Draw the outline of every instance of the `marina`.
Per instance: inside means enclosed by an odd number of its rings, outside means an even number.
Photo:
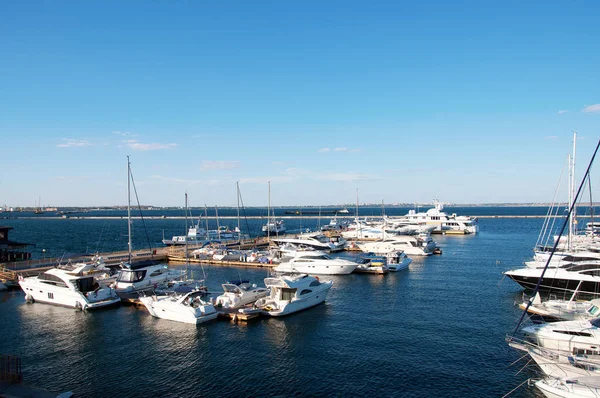
[[[506,366],[517,360],[520,354],[506,345],[504,337],[519,316],[520,288],[500,277],[502,271],[529,258],[542,221],[537,218],[492,218],[481,222],[481,232],[469,235],[437,235],[435,240],[444,253],[440,256],[413,257],[409,268],[399,272],[323,276],[335,282],[325,302],[314,307],[279,319],[270,319],[254,313],[219,310],[217,320],[194,326],[154,318],[140,305],[126,306],[89,313],[37,303],[27,304],[21,291],[16,289],[0,292],[0,323],[11,326],[0,344],[0,351],[22,357],[26,382],[54,391],[73,391],[76,395],[105,396],[93,376],[101,373],[110,379],[123,374],[132,375],[131,382],[110,384],[110,395],[142,396],[152,394],[196,395],[172,378],[164,381],[173,368],[180,368],[180,377],[190,378],[194,373],[186,365],[201,360],[202,377],[194,384],[195,388],[210,386],[211,392],[202,396],[219,396],[235,391],[249,392],[245,378],[233,382],[227,369],[230,359],[247,369],[250,378],[270,378],[264,388],[263,395],[281,395],[281,385],[292,378],[298,381],[283,389],[284,393],[308,392],[307,383],[320,388],[328,395],[369,394],[392,396],[402,387],[403,394],[414,396],[444,395],[447,391],[461,391],[460,396],[502,396],[536,373],[534,368],[520,369]],[[270,275],[270,266],[241,264],[188,263],[194,278],[204,279],[213,299],[222,289],[221,284],[240,277],[260,283]],[[22,221],[12,231],[15,239],[23,240],[21,234],[51,239],[56,232],[65,237],[64,220]],[[65,358],[72,358],[80,346],[66,337],[77,330],[85,330],[85,351],[90,353],[72,365],[57,357],[42,345],[38,332],[41,323],[54,345],[63,346]],[[141,386],[136,380],[137,360],[124,356],[118,371],[106,367],[109,358],[124,351],[134,352],[144,350],[146,360],[160,359],[158,365],[143,370],[150,376]],[[379,377],[391,364],[390,357],[404,370],[401,380],[427,379],[427,386],[417,386]],[[158,219],[148,221],[149,234],[159,243],[166,223],[173,223],[169,230],[181,230],[181,220]],[[85,367],[91,376],[85,384],[73,383],[70,374],[93,356],[95,365]],[[104,235],[117,248],[122,247],[124,221],[106,220],[117,233]],[[157,242],[156,255],[175,249],[179,254],[169,265],[176,270],[186,268],[183,248],[160,247]],[[107,229],[101,220],[67,220],[77,224],[76,232],[85,224],[92,242],[96,229]],[[309,376],[314,363],[299,353],[307,351],[320,363],[324,378],[314,379]],[[432,360],[444,368],[444,379],[430,378]],[[441,300],[448,303],[446,312],[429,313],[430,303]],[[48,244],[39,238],[33,257],[52,252]],[[536,397],[533,387],[522,386],[511,396]],[[342,375],[359,378],[365,371],[372,382],[367,384],[348,382]],[[335,367],[326,365],[331,354],[345,360]],[[358,252],[346,251],[335,255],[357,259]],[[54,368],[47,376],[36,371],[41,366]],[[270,360],[280,361],[277,369],[267,370]],[[296,356],[292,364],[282,365],[290,354]],[[484,310],[491,305],[502,310],[493,313]],[[479,360],[456,361],[466,355]],[[151,351],[142,349],[154,340]],[[379,335],[375,344],[367,336]],[[504,246],[511,246],[510,253],[503,250]],[[438,330],[436,334],[427,333],[433,328]],[[465,383],[471,383],[470,389],[464,389]],[[314,229],[319,219],[312,219]]]

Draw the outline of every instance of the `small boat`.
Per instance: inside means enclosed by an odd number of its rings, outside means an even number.
[[[407,269],[412,262],[412,259],[407,256],[403,251],[398,251],[382,255],[386,258],[389,271],[395,272]]]
[[[382,256],[367,256],[362,259],[362,263],[359,264],[354,271],[356,273],[388,274],[389,270],[387,263],[387,259]]]
[[[120,299],[114,290],[109,287],[102,288],[94,276],[86,273],[94,266],[90,264],[83,264],[75,268],[68,267],[52,268],[35,277],[25,277],[19,276],[19,284],[25,293],[27,302],[40,302],[76,308],[83,310],[90,310],[119,303]]]
[[[118,295],[124,299],[132,299],[137,298],[140,292],[152,290],[166,282],[175,280],[181,278],[182,272],[170,269],[164,264],[157,264],[147,265],[143,263],[139,264],[122,264],[122,268],[118,273],[116,281],[113,286]]]
[[[254,305],[254,309],[259,309],[262,314],[272,316],[282,316],[306,309],[319,304],[325,301],[328,291],[333,286],[333,281],[320,282],[318,278],[304,274],[299,275],[279,277],[265,278],[264,283],[270,290],[270,295],[256,301]]]
[[[565,300],[553,299],[542,301],[538,292],[531,301],[528,299],[519,304],[519,308],[527,311],[533,321],[537,323],[542,322],[585,320],[594,318],[600,316],[600,299],[595,299],[587,301],[574,301],[575,292],[570,300]]]
[[[185,323],[198,324],[216,319],[218,315],[218,313],[213,305],[205,301],[200,297],[206,292],[202,290],[196,290],[180,295],[176,294],[157,296],[156,295],[140,297],[140,301],[146,308],[153,317]]]
[[[568,321],[556,322],[545,324],[528,326],[522,329],[525,339],[541,347],[552,350],[557,350],[576,354],[583,353],[596,356],[600,355],[600,318],[594,318],[594,319],[582,321]]]
[[[252,303],[259,299],[268,295],[270,289],[258,287],[254,284],[252,285],[246,280],[240,280],[223,284],[224,293],[216,298],[215,305],[218,308],[239,308]]]
[[[348,242],[341,236],[333,236],[329,237],[319,232],[315,233],[301,234],[295,237],[277,238],[270,240],[279,246],[286,244],[292,244],[298,246],[311,247],[317,250],[332,252],[336,252],[344,250]]]

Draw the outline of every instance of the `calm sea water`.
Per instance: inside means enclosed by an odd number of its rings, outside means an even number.
[[[520,397],[540,396],[530,387],[518,385],[537,374],[534,367],[523,369],[526,360],[510,366],[522,356],[507,346],[503,338],[516,327],[521,312],[513,304],[521,299],[521,289],[513,282],[502,277],[503,271],[521,266],[532,254],[543,219],[480,219],[481,233],[471,236],[433,236],[443,250],[443,255],[426,258],[414,257],[409,270],[382,276],[361,274],[326,278],[335,281],[325,304],[281,319],[260,319],[245,324],[217,321],[196,327],[152,318],[145,310],[126,306],[89,313],[37,303],[26,305],[22,291],[0,292],[0,352],[22,357],[25,382],[57,392],[69,390],[81,397],[136,397],[159,396],[173,397],[262,396],[345,396],[420,397],[443,396],[461,397],[502,396],[517,388],[510,396]],[[36,250],[46,249],[46,256],[65,252],[100,251],[126,248],[126,220],[39,220],[4,220],[3,224],[12,226],[11,239],[37,243]],[[226,267],[193,267],[197,275],[205,274],[207,285],[215,292],[225,280],[241,277],[262,284],[267,270]],[[160,242],[163,228],[166,235],[183,234],[182,220],[146,220],[150,242]],[[145,237],[142,230],[136,229],[135,244],[143,247]],[[317,223],[313,220],[286,220],[290,229],[292,222]]]

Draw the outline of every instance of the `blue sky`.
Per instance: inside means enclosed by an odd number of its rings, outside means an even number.
[[[573,130],[578,132],[578,170],[581,175],[600,136],[600,23],[600,4],[592,1],[420,2],[268,1],[155,1],[29,1],[3,3],[0,30],[0,135],[4,168],[0,172],[0,206],[35,206],[40,196],[43,205],[64,206],[126,205],[126,156],[130,154],[133,172],[141,202],[161,206],[181,206],[187,190],[191,206],[236,205],[236,180],[246,205],[265,206],[270,180],[272,205],[309,205],[355,203],[357,188],[361,202],[431,202],[434,198],[453,203],[550,202],[571,146]]]

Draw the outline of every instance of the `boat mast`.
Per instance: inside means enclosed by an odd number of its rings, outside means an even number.
[[[241,246],[241,238],[240,219],[240,197],[239,186],[239,182],[236,182],[237,203],[237,217],[238,237],[238,241]]]
[[[270,240],[270,231],[271,225],[270,200],[271,191],[270,190],[270,181],[268,181],[268,210],[267,229],[267,237],[269,242]]]
[[[188,229],[188,195],[186,191],[185,196],[185,229],[186,233],[185,240],[185,251],[186,265],[187,267],[188,257],[188,240],[189,236]]]
[[[575,168],[576,146],[576,132],[574,132],[573,137],[573,154],[570,160],[569,165],[569,177],[570,181],[569,192],[569,209],[573,204],[575,192]],[[569,228],[567,238],[567,242],[568,250],[572,250],[572,237],[574,233],[574,227],[577,222],[576,215],[576,207],[574,207],[572,213],[571,217],[569,221]]]
[[[128,165],[127,170],[127,176],[128,182],[127,186],[128,198],[127,212],[128,218],[128,262],[131,263],[132,255],[131,229],[131,209],[130,202],[131,204],[130,193],[130,184],[131,178],[130,163],[129,156],[127,156],[127,161]]]

